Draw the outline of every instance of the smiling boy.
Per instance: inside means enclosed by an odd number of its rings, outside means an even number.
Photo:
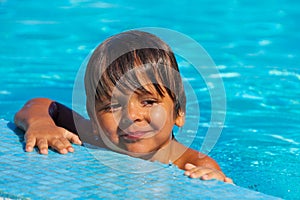
[[[70,142],[81,144],[81,140],[114,151],[132,156],[168,164],[172,163],[185,171],[185,175],[195,178],[200,178],[204,180],[217,179],[226,182],[232,182],[232,180],[224,175],[216,162],[208,156],[184,146],[175,139],[172,132],[174,124],[179,127],[184,126],[186,99],[182,82],[175,56],[167,44],[154,35],[139,31],[129,31],[112,36],[99,45],[90,58],[85,75],[85,87],[87,99],[87,110],[91,121],[86,121],[77,114],[73,115],[71,110],[49,99],[39,98],[29,101],[15,116],[15,124],[25,131],[26,151],[32,151],[33,147],[37,146],[42,154],[46,154],[49,146],[61,153],[74,152]],[[64,127],[77,132],[80,137],[68,131]],[[70,123],[70,118],[74,118],[75,122]],[[83,122],[88,125],[82,126]]]

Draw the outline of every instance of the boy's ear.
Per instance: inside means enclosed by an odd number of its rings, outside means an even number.
[[[175,120],[175,125],[179,126],[177,127],[182,127],[184,125],[185,121],[185,113],[182,111],[180,109]]]

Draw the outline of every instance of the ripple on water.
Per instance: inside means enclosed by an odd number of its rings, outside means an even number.
[[[274,134],[270,135],[270,136],[281,141],[283,141],[291,144],[298,145],[300,144],[300,143],[296,141],[293,139],[288,138],[281,136],[283,135],[277,135]]]
[[[12,93],[10,91],[6,90],[0,90],[0,95],[10,95]]]
[[[283,76],[283,77],[287,76],[296,77],[299,81],[300,79],[300,74],[296,73],[297,72],[292,72],[284,70],[285,71],[276,70],[276,69],[274,70],[270,70],[269,73],[270,75],[279,76]]]

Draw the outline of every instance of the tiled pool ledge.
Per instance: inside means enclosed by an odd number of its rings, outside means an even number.
[[[277,199],[277,198],[243,188],[229,184],[216,181],[202,181],[198,179],[191,179],[183,175],[183,171],[173,166],[169,166],[158,163],[153,163],[108,151],[97,149],[90,149],[80,146],[74,146],[76,152],[72,154],[63,155],[50,151],[48,155],[40,155],[36,152],[28,153],[24,152],[23,134],[15,128],[14,124],[0,119],[0,198],[21,199]],[[102,159],[97,159],[98,155]]]

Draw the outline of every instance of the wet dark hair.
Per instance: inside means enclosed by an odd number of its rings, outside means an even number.
[[[151,84],[160,96],[164,96],[166,91],[173,101],[175,113],[181,111],[185,112],[186,98],[181,78],[176,60],[174,54],[166,43],[154,35],[146,32],[138,31],[128,31],[116,35],[109,38],[99,45],[93,53],[88,63],[85,76],[85,83],[87,99],[87,109],[91,118],[95,117],[95,103],[107,100],[111,98],[114,87],[117,87],[120,91],[137,90],[143,92],[150,92],[142,85],[146,82]]]

